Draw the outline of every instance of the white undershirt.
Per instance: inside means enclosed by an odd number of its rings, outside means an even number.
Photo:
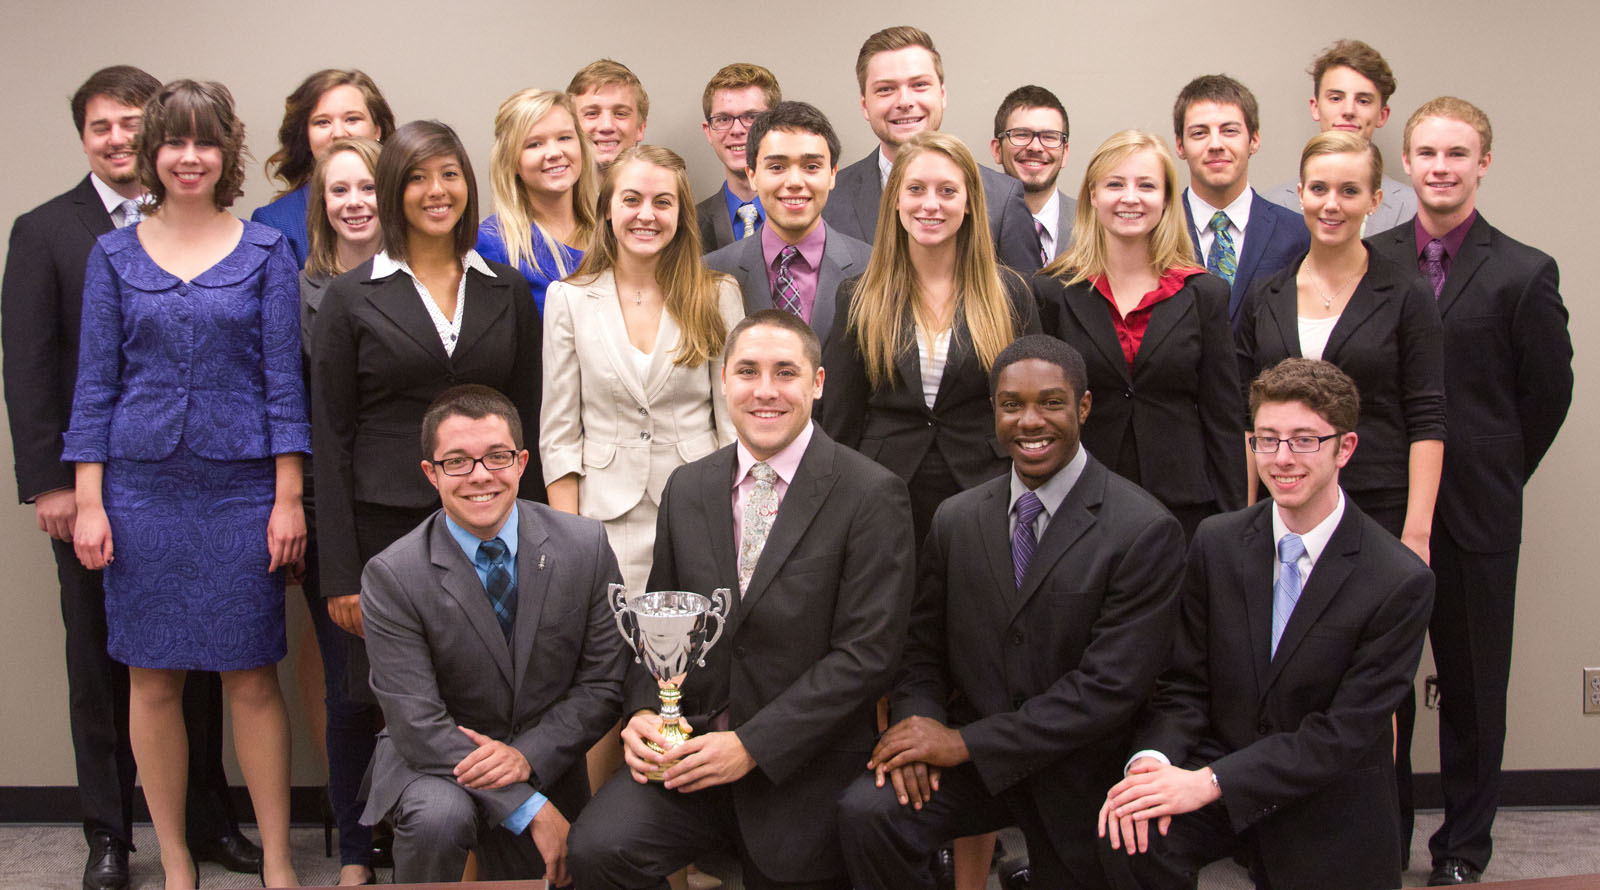
[[[931,409],[937,397],[943,372],[947,363],[952,328],[948,328],[935,335],[930,335],[921,325],[917,325],[915,330],[918,347],[923,393],[926,406]]]
[[[471,268],[490,278],[496,277],[494,272],[474,249],[470,249],[462,256],[462,273],[458,285],[454,317],[446,318],[424,283],[416,276],[407,263],[398,261],[381,251],[374,257],[372,277],[376,279],[387,277],[397,271],[404,272],[411,280],[436,329],[446,354],[453,357],[453,351],[459,338],[464,311],[466,290],[466,272]]]
[[[1301,353],[1304,358],[1321,360],[1331,333],[1339,319],[1338,315],[1320,319],[1308,318],[1302,315],[1297,317],[1299,341]]]

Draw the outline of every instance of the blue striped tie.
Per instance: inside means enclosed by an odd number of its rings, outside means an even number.
[[[1043,504],[1033,491],[1027,491],[1020,496],[1014,506],[1017,518],[1012,537],[1012,549],[1015,582],[1019,591],[1037,544],[1033,526],[1036,519],[1043,510]]]
[[[514,626],[517,606],[517,590],[511,575],[509,565],[509,548],[498,538],[480,543],[478,550],[479,556],[487,559],[490,565],[485,584],[489,600],[508,643],[510,642]]]
[[[1288,532],[1278,543],[1279,574],[1274,586],[1271,652],[1274,657],[1285,628],[1301,595],[1303,584],[1298,564],[1299,558],[1307,553],[1300,536]]]

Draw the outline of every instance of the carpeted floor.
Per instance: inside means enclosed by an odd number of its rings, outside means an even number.
[[[1502,810],[1495,826],[1496,854],[1484,878],[1494,880],[1600,873],[1600,810]],[[81,833],[75,825],[0,825],[0,890],[79,890],[85,852]],[[337,878],[337,860],[323,857],[321,828],[303,827],[294,829],[295,858],[302,881],[310,884],[331,882]],[[153,834],[147,825],[139,827],[135,840],[140,848],[133,856],[134,890],[153,890],[161,887]],[[1441,819],[1437,813],[1422,813],[1417,818],[1412,870],[1405,875],[1406,887],[1425,885],[1429,864],[1425,841]],[[1213,865],[1202,874],[1201,890],[1248,890],[1251,885],[1245,873],[1230,862]],[[209,863],[201,868],[202,888],[244,888],[258,886],[254,877],[227,872]],[[1006,832],[1006,844],[1015,852],[1023,849],[1020,834]],[[726,890],[740,890],[740,882],[732,875],[724,875]],[[990,890],[998,890],[998,882],[991,877]]]

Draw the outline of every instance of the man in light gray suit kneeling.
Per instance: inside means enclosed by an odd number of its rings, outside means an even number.
[[[608,586],[621,577],[601,524],[515,497],[528,460],[517,410],[504,396],[489,387],[474,385],[449,389],[430,406],[422,426],[422,471],[439,491],[443,508],[369,562],[362,575],[361,602],[374,691],[387,719],[373,758],[365,822],[393,821],[396,883],[459,881],[468,852],[475,849],[484,879],[546,878],[555,886],[567,884],[566,841],[569,825],[590,798],[583,753],[619,719],[624,655],[608,599]]]

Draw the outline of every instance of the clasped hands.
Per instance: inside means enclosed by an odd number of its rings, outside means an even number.
[[[621,732],[624,759],[634,780],[642,784],[649,781],[648,774],[664,768],[664,788],[688,793],[736,781],[750,772],[757,764],[734,731],[710,732],[692,737],[676,747],[669,748],[669,742],[659,731],[663,724],[660,714],[642,709],[631,717]],[[687,731],[691,727],[681,716],[678,723]],[[665,753],[650,749],[649,742],[659,745]]]
[[[901,720],[881,735],[868,762],[868,768],[876,772],[876,786],[882,788],[887,780],[891,783],[900,804],[920,809],[938,789],[942,768],[952,767],[970,760],[970,754],[959,731],[952,729],[933,719],[921,716],[913,716]]]
[[[1213,783],[1210,766],[1193,771],[1166,764],[1151,757],[1141,757],[1130,765],[1126,776],[1110,789],[1098,815],[1098,836],[1109,839],[1112,849],[1125,849],[1129,856],[1148,851],[1149,821],[1154,820],[1161,835],[1166,836],[1173,816],[1195,811],[1220,798],[1220,789]]]

